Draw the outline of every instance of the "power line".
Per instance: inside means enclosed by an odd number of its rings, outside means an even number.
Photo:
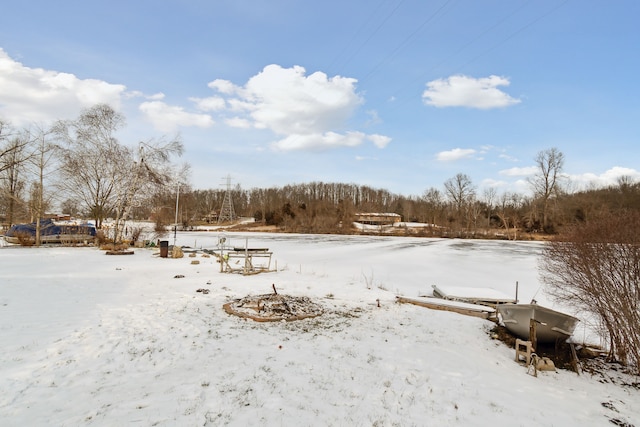
[[[385,24],[396,12],[402,4],[404,0],[401,0],[392,11],[388,13],[384,19],[374,30],[359,46],[354,53],[349,56],[349,57],[342,66],[342,68],[346,67],[346,66],[363,48],[379,31]]]
[[[410,43],[424,27],[439,15],[453,0],[447,0],[433,13],[425,20],[411,33],[398,45],[392,50],[390,54],[377,64],[370,72],[366,74],[362,81],[366,81],[372,75],[383,65],[391,61],[391,60],[399,51]]]
[[[337,62],[339,58],[346,54],[346,53],[357,38],[364,29],[372,20],[385,1],[386,0],[381,0],[378,5],[369,16],[367,20],[365,20],[356,32],[351,38],[348,43],[347,42],[342,50],[334,59],[329,65],[328,68],[331,69]],[[343,66],[347,64],[343,64]]]
[[[454,53],[426,71],[419,77],[413,80],[412,83],[424,78],[429,73],[440,67],[450,59],[458,54],[491,32],[518,13],[532,1],[528,0],[510,13],[483,31],[478,35],[463,45]],[[563,2],[524,25],[513,32],[473,58],[460,65],[454,73],[481,58],[513,38],[524,31],[551,14],[568,2],[570,0],[564,0]],[[394,97],[399,98],[398,94],[405,90],[410,85],[405,85],[403,88],[395,92]],[[403,102],[409,102],[407,100]]]
[[[465,63],[460,66],[459,69],[463,68],[468,65],[474,62],[483,56],[487,54],[532,26],[538,22],[545,18],[557,10],[570,0],[565,0],[555,7],[550,10],[514,32],[491,47]]]

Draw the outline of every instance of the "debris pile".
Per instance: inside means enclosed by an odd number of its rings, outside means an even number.
[[[323,313],[322,307],[312,301],[307,297],[296,297],[274,293],[268,294],[249,296],[227,303],[223,307],[227,313],[261,322],[282,321],[290,321],[299,320],[307,318],[317,317]]]

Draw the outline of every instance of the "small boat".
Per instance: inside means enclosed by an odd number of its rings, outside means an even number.
[[[541,306],[534,302],[531,304],[516,304],[510,303],[500,304],[497,306],[498,318],[510,332],[522,339],[529,340],[531,318],[536,322],[536,337],[537,341],[547,343],[554,342],[559,339],[565,340],[572,335],[579,321],[576,317]]]
[[[96,234],[96,228],[92,224],[86,223],[81,224],[73,223],[57,223],[50,219],[40,220],[40,243],[74,243],[88,241],[92,241]],[[26,242],[35,242],[37,225],[35,222],[28,224],[18,224],[13,226],[5,233],[4,237],[5,241],[9,243],[20,244]]]

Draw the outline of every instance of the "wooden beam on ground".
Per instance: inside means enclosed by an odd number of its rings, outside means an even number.
[[[488,307],[480,306],[476,309],[475,307],[465,307],[461,305],[446,304],[445,300],[441,300],[436,298],[423,298],[419,299],[397,296],[397,301],[401,303],[407,303],[425,307],[430,309],[453,312],[464,315],[488,319],[490,315],[490,311],[487,311]]]

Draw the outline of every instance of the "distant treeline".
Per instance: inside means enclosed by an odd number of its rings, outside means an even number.
[[[420,196],[404,196],[384,190],[353,184],[314,182],[281,187],[244,189],[237,185],[230,193],[234,214],[239,217],[253,217],[258,224],[276,226],[282,231],[308,233],[353,233],[351,225],[356,213],[371,212],[395,213],[401,216],[403,222],[432,223],[435,227],[421,229],[423,234],[435,235],[486,236],[489,232],[504,238],[523,238],[523,233],[556,234],[565,226],[578,222],[588,221],[590,217],[615,214],[627,210],[640,210],[640,184],[622,179],[616,186],[573,192],[560,192],[549,199],[546,227],[542,219],[543,212],[542,199],[514,193],[497,194],[489,191],[478,197],[473,192],[460,199],[453,198],[447,191],[430,188]],[[179,196],[178,222],[185,226],[217,221],[225,198],[225,190],[183,190]],[[155,194],[145,207],[140,207],[134,214],[168,224],[174,222],[174,209],[153,208],[160,206],[175,206],[176,193]]]
[[[605,215],[620,215],[626,210],[640,210],[640,183],[622,176],[614,186],[573,192],[563,172],[564,154],[556,148],[541,150],[534,159],[536,171],[527,179],[531,195],[486,188],[480,194],[468,175],[460,173],[445,181],[441,188],[429,187],[421,195],[406,196],[364,185],[337,183],[314,182],[266,188],[243,189],[238,185],[230,190],[197,190],[189,188],[187,180],[189,165],[176,163],[185,148],[179,137],[150,138],[133,146],[121,143],[115,136],[125,123],[125,117],[106,104],[99,104],[85,110],[75,120],[62,120],[47,128],[35,125],[24,128],[15,128],[0,118],[0,224],[5,225],[45,218],[52,210],[75,217],[93,219],[99,227],[105,219],[115,219],[117,236],[125,222],[131,219],[153,219],[159,231],[176,221],[186,227],[239,217],[252,217],[258,225],[272,226],[281,231],[307,233],[351,233],[355,231],[352,225],[357,213],[392,213],[400,215],[403,222],[429,224],[433,226],[420,228],[422,235],[475,236],[520,239],[527,233],[558,234],[564,227]],[[405,227],[404,232],[413,232],[416,228]]]

